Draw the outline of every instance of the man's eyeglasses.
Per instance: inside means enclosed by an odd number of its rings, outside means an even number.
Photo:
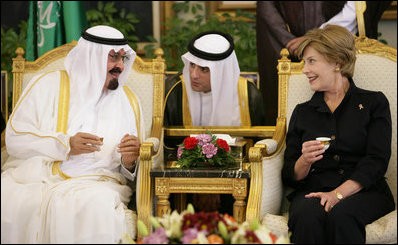
[[[121,60],[122,58],[123,63],[126,63],[129,59],[129,57],[125,55],[122,55],[118,53],[114,53],[116,54],[109,54],[109,58],[111,62],[117,62]]]

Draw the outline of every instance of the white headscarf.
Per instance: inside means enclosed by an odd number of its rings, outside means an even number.
[[[200,125],[200,107],[198,106],[200,102],[200,92],[192,91],[189,68],[191,62],[203,67],[209,67],[210,71],[210,77],[212,100],[212,111],[207,126],[241,126],[239,105],[238,88],[238,83],[240,72],[238,61],[235,53],[233,50],[229,56],[223,59],[214,60],[210,60],[206,58],[201,58],[189,52],[185,53],[182,57],[184,64],[183,74],[186,90],[188,97],[191,116],[193,125]],[[232,44],[222,35],[217,32],[209,32],[206,34],[199,34],[200,37],[192,42],[193,47],[205,54],[222,54],[228,52]]]
[[[115,148],[125,133],[137,135],[136,124],[133,111],[122,87],[126,81],[137,53],[127,44],[103,44],[87,40],[81,36],[78,42],[77,46],[70,51],[65,60],[65,67],[70,79],[70,101],[68,127],[68,135],[72,136],[79,132],[91,133],[104,138],[103,144],[101,147],[101,151],[93,153],[73,156],[61,165],[63,171],[74,176],[84,173],[87,170],[104,168],[110,170],[114,169],[120,165],[120,152],[118,155]],[[108,71],[107,67],[108,55],[112,49],[116,52],[123,48],[129,58],[124,64],[124,69],[118,78],[119,84],[117,90],[103,90]],[[118,30],[108,26],[96,26],[86,30],[86,32],[96,37],[108,39],[124,39],[123,34]]]

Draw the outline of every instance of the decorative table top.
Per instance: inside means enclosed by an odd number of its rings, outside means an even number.
[[[155,169],[151,170],[150,175],[152,177],[183,177],[188,178],[186,177],[199,178],[250,178],[250,171],[245,170],[233,169],[191,169],[167,168],[163,170],[159,169]]]

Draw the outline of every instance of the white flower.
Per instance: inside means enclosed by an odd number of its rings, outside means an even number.
[[[254,231],[255,235],[260,239],[261,243],[266,244],[272,244],[273,242],[272,238],[270,236],[270,230],[264,226],[260,226],[257,230]]]
[[[286,236],[279,236],[275,242],[275,244],[290,244],[290,239]]]
[[[197,238],[198,243],[201,244],[209,244],[209,242],[204,232],[199,232]]]
[[[239,227],[232,236],[231,241],[232,244],[242,244],[246,243],[246,239],[244,237],[246,233],[246,228],[245,228],[242,226],[244,225],[240,226]]]
[[[182,233],[181,229],[182,223],[183,214],[179,214],[175,209],[171,214],[165,214],[162,218],[158,218],[160,223],[164,228],[165,230],[165,234],[169,237],[173,238],[177,238],[181,237],[183,233]]]

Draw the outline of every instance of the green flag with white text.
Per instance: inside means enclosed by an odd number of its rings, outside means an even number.
[[[29,6],[29,14],[26,51],[26,59],[32,61],[36,59],[46,52],[73,40],[78,40],[83,30],[88,27],[84,5],[84,2],[76,1],[30,1]]]

